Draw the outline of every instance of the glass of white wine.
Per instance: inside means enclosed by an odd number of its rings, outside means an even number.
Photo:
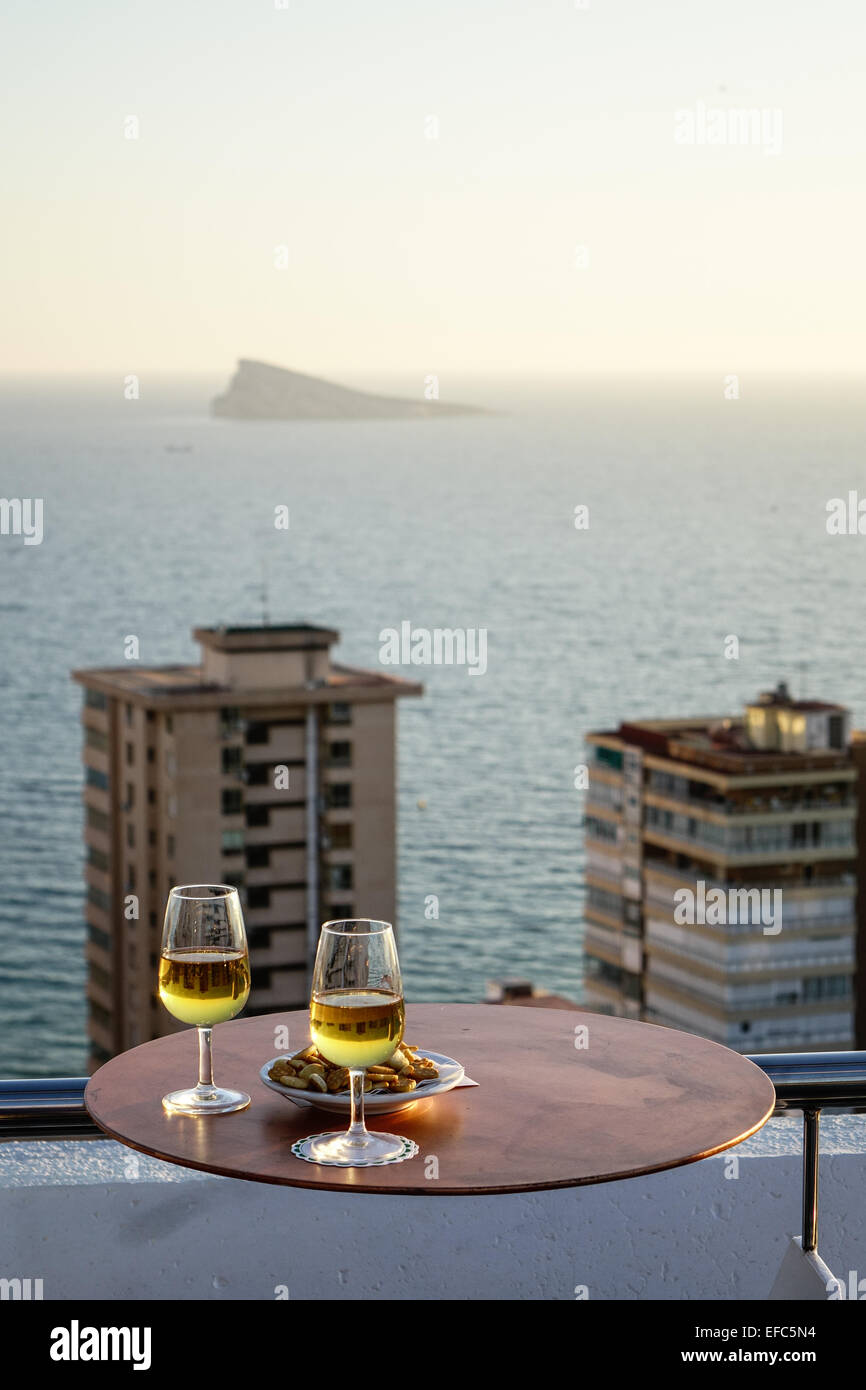
[[[235,1017],[246,1005],[250,990],[249,954],[239,896],[235,888],[223,885],[190,885],[171,888],[167,902],[159,970],[158,996],[169,1013],[182,1022],[197,1025],[199,1044],[199,1081],[195,1087],[171,1092],[162,1098],[166,1111],[194,1115],[222,1114],[245,1109],[250,1103],[250,1096],[244,1092],[216,1087],[213,1080],[212,1026]]]
[[[322,925],[313,975],[310,1010],[310,1037],[323,1057],[349,1071],[351,1094],[351,1122],[348,1131],[314,1135],[292,1145],[294,1154],[309,1161],[333,1166],[362,1167],[398,1162],[412,1157],[419,1151],[415,1142],[395,1134],[368,1132],[364,1119],[364,1087],[366,1067],[386,1064],[402,1040],[405,1018],[402,983],[392,925],[386,922],[358,919],[326,922]]]

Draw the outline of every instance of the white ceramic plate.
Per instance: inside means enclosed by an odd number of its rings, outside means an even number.
[[[429,1050],[422,1050],[422,1054],[435,1062],[439,1070],[439,1078],[419,1082],[413,1092],[366,1092],[364,1098],[365,1115],[392,1113],[405,1109],[418,1101],[454,1089],[464,1078],[464,1069],[460,1063],[451,1058]],[[274,1058],[264,1064],[260,1071],[260,1079],[270,1089],[301,1108],[312,1108],[346,1114],[351,1113],[351,1102],[348,1092],[332,1094],[315,1091],[303,1091],[283,1086],[269,1078],[268,1072],[278,1058]]]

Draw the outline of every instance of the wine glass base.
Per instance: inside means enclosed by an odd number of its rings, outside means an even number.
[[[170,1093],[162,1098],[163,1108],[170,1113],[194,1115],[209,1115],[230,1113],[242,1110],[249,1106],[251,1102],[250,1096],[240,1091],[215,1087],[204,1090],[195,1087]]]
[[[355,1168],[398,1163],[412,1158],[418,1154],[418,1146],[414,1141],[401,1136],[384,1133],[368,1132],[364,1143],[348,1143],[346,1131],[313,1135],[292,1144],[292,1152],[296,1157],[308,1162],[322,1165]]]

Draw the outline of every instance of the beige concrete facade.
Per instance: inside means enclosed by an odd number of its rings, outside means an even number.
[[[418,683],[332,664],[329,653],[339,634],[309,626],[194,630],[203,652],[199,666],[81,670],[72,675],[83,687],[88,990],[91,1064],[178,1027],[155,998],[164,908],[169,888],[178,883],[233,883],[240,889],[250,946],[252,985],[248,1014],[306,1005],[311,957],[321,920],[352,915],[396,921],[396,699],[423,693]]]

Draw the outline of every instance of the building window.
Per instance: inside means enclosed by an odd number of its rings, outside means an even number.
[[[85,689],[84,702],[87,707],[99,710],[105,710],[107,707],[107,699],[104,694],[88,687]]]
[[[589,908],[615,918],[621,921],[623,914],[623,897],[619,894],[612,893],[592,885],[588,885],[586,902]]]
[[[126,841],[129,848],[135,848],[135,828],[133,822],[128,822],[126,826]]]
[[[347,741],[336,741],[329,744],[328,759],[329,766],[340,767],[350,766],[352,761],[352,744]]]
[[[149,916],[149,925],[154,928],[156,927],[157,923],[157,915],[155,911],[150,911]]]
[[[111,986],[111,977],[108,971],[101,967],[93,963],[89,963],[88,974],[91,981],[106,992],[110,992]]]
[[[108,747],[108,740],[107,735],[104,731],[85,726],[85,745],[99,751],[106,751]]]
[[[110,899],[108,894],[92,885],[88,885],[87,896],[89,901],[98,908],[106,912],[110,911]]]
[[[344,921],[353,919],[353,905],[350,903],[340,903],[329,907],[332,921]]]
[[[148,876],[148,882],[151,889],[155,890],[157,886],[157,876],[155,870],[150,870]]]
[[[105,1029],[110,1027],[111,1017],[107,1009],[91,1000],[89,1000],[89,1009],[91,1017],[98,1025]]]
[[[126,886],[130,891],[134,891],[136,887],[136,873],[135,866],[129,863],[126,870]]]
[[[108,855],[101,850],[88,846],[88,863],[104,873],[109,872],[109,860]]]
[[[151,746],[148,746],[147,751],[147,760],[148,764],[154,764],[156,756],[155,748]]]
[[[271,767],[267,764],[251,764],[247,770],[247,784],[253,786],[263,786],[268,784],[271,779],[272,771]]]
[[[601,764],[612,768],[621,772],[623,764],[623,756],[621,751],[617,750],[609,749],[603,746],[596,745],[594,753],[595,761]]]
[[[133,722],[133,708],[130,703],[126,703],[125,708],[125,718],[127,726],[131,726]]]
[[[175,837],[169,833],[166,838],[166,843],[167,857],[170,859],[174,858],[175,854]]]
[[[332,783],[327,786],[326,796],[328,809],[345,809],[352,807],[352,785],[347,783]]]
[[[126,801],[124,809],[131,810],[135,803],[135,788],[133,783],[126,783]]]
[[[243,750],[238,746],[230,746],[222,748],[221,755],[222,771],[224,775],[236,775],[242,770],[243,764]]]
[[[236,789],[224,789],[221,794],[221,807],[223,815],[232,815],[241,814],[243,807],[241,790]]]
[[[151,788],[148,788],[147,797],[148,804],[152,805],[156,803],[156,796],[155,789]]]
[[[94,944],[110,954],[111,942],[108,933],[88,922],[88,939]]]
[[[351,865],[329,865],[328,870],[328,886],[331,891],[351,891],[353,887],[353,870]]]
[[[813,1002],[817,1000],[846,997],[850,991],[850,982],[848,976],[839,975],[835,976],[827,976],[805,979],[803,983],[803,1000]]]
[[[251,909],[260,908],[268,908],[270,905],[270,890],[268,887],[256,886],[250,886],[247,891],[247,904]]]
[[[252,846],[247,848],[246,855],[246,864],[248,868],[265,868],[270,866],[270,850],[268,846]]]
[[[257,827],[268,826],[270,822],[270,811],[269,807],[261,805],[254,805],[246,807],[246,825],[249,827]]]
[[[223,739],[231,737],[240,732],[241,726],[240,712],[238,708],[234,707],[227,707],[220,710],[220,735]]]
[[[351,823],[333,825],[328,827],[327,833],[331,849],[338,850],[352,849],[353,837],[353,827]]]
[[[269,727],[266,723],[260,722],[252,722],[248,724],[245,736],[247,744],[266,744],[269,740]]]
[[[174,731],[173,722],[173,716],[168,713],[165,717],[165,733],[172,736]]]
[[[148,832],[148,843],[151,848],[156,847],[157,843],[157,833],[155,829],[151,828]]]
[[[128,741],[125,746],[125,756],[127,765],[132,765],[134,762],[134,744]]]
[[[337,702],[328,706],[327,715],[327,722],[334,724],[344,724],[351,723],[352,719],[352,708],[350,704]]]
[[[155,716],[154,711],[150,709],[146,711],[146,722],[150,723],[154,722]]]
[[[105,833],[109,831],[110,823],[108,815],[104,812],[92,807],[88,805],[86,808],[86,822],[89,827],[98,831]]]
[[[223,854],[230,854],[242,852],[244,845],[244,834],[243,830],[237,829],[229,829],[222,832],[221,840],[222,850]]]
[[[109,781],[107,774],[91,767],[87,766],[85,770],[85,775],[86,785],[103,790],[108,790]]]

